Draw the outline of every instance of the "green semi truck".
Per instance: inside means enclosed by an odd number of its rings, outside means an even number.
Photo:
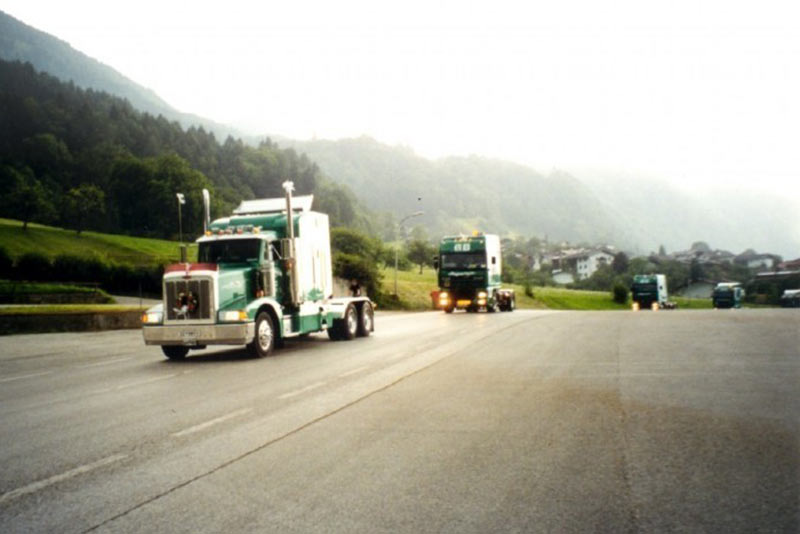
[[[723,282],[716,285],[712,292],[712,304],[714,309],[731,308],[741,308],[745,294],[744,290],[739,283],[733,282]]]
[[[143,337],[146,345],[159,345],[167,359],[183,359],[190,349],[204,348],[208,345],[246,345],[250,354],[255,357],[267,356],[286,339],[326,330],[331,340],[350,340],[358,336],[367,337],[374,329],[374,311],[372,302],[365,296],[333,298],[333,284],[328,215],[311,211],[312,195],[292,198],[293,183],[284,182],[285,198],[243,201],[230,217],[209,221],[209,193],[204,190],[205,232],[198,240],[198,262],[183,261],[166,267],[163,279],[163,302],[149,309],[143,316]]]
[[[632,309],[636,311],[644,309],[650,309],[654,311],[661,309],[671,309],[675,308],[675,304],[668,299],[667,280],[665,274],[641,274],[634,276],[631,288],[632,302]]]
[[[484,310],[491,312],[502,311],[513,311],[516,306],[515,295],[512,289],[501,288],[501,275],[502,271],[500,241],[498,235],[477,233],[469,236],[448,236],[441,240],[438,254],[435,260],[439,288],[438,307],[451,314],[455,309],[464,309],[469,312]]]

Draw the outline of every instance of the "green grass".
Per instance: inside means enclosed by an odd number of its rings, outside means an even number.
[[[23,230],[23,224],[18,221],[0,218],[0,247],[4,247],[11,257],[16,258],[28,252],[36,252],[48,255],[51,259],[60,254],[68,254],[84,257],[98,257],[106,261],[122,264],[145,265],[176,262],[179,258],[179,244],[171,241],[108,234],[86,231],[78,235],[75,231],[29,223],[27,230]],[[190,247],[190,255],[194,247]]]
[[[556,287],[533,287],[534,298],[525,295],[523,285],[508,284],[504,286],[515,290],[517,307],[523,309],[589,310],[630,310],[630,303],[620,304],[614,302],[610,292],[575,290]],[[438,288],[435,271],[426,268],[421,276],[417,267],[409,271],[398,271],[397,276],[397,291],[400,303],[390,307],[411,310],[432,310],[430,292]],[[711,299],[691,299],[680,297],[675,299],[680,309],[711,309]],[[394,295],[394,281],[395,273],[393,268],[384,268],[382,272],[382,291],[388,295]]]
[[[58,314],[110,313],[116,312],[141,311],[147,308],[133,305],[99,304],[66,304],[64,305],[20,305],[0,306],[0,315],[35,315]]]
[[[52,294],[75,293],[86,293],[103,292],[93,287],[69,285],[54,283],[44,283],[16,282],[4,280],[0,280],[0,294],[11,294],[15,293],[34,294]]]

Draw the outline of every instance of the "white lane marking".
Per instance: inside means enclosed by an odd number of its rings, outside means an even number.
[[[21,496],[33,493],[55,484],[94,470],[127,458],[126,454],[116,454],[89,464],[84,465],[46,479],[35,482],[0,495],[0,504]]]
[[[47,375],[52,373],[54,371],[43,371],[45,372],[40,372],[27,374],[4,378],[0,379],[0,383],[9,382],[29,378]]]
[[[172,434],[175,437],[179,437],[198,432],[214,425],[221,423],[230,419],[244,415],[253,411],[252,407],[236,411],[188,428]]]
[[[181,375],[190,373],[192,371],[186,371],[182,373],[176,373],[152,378],[135,382],[119,385],[111,388],[107,388],[93,391],[94,394],[106,393],[144,385],[173,378]]]
[[[133,357],[124,357],[126,358],[121,358],[109,360],[88,364],[80,365],[76,367],[80,368],[88,368],[101,366],[108,365],[125,361],[131,360]]]
[[[337,376],[340,378],[344,378],[358,373],[369,368],[369,366],[363,366],[358,368],[357,368],[339,375]]]
[[[326,382],[319,382],[312,384],[303,388],[284,394],[277,398],[281,400],[288,398],[299,395],[306,392],[317,388],[322,386],[326,384]]]

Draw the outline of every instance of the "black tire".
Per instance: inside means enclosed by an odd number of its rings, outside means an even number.
[[[357,335],[360,337],[368,337],[374,329],[374,312],[370,302],[364,302],[360,308],[358,316]]]
[[[349,341],[355,338],[357,334],[359,321],[357,311],[353,304],[349,304],[345,310],[344,317],[339,321],[340,333],[340,339]]]
[[[340,339],[339,334],[339,330],[336,319],[335,321],[334,319],[332,326],[330,326],[327,330],[328,335],[330,340],[333,341],[339,341]]]
[[[255,323],[255,335],[253,340],[247,347],[251,356],[255,358],[263,358],[268,356],[272,351],[275,346],[276,340],[276,332],[271,316],[266,312],[260,312],[257,316]]]
[[[454,313],[453,312],[455,308],[454,307],[454,306],[448,306],[444,308],[444,312],[448,314]]]
[[[510,301],[509,300],[508,310],[509,312],[513,312],[516,308],[515,295],[512,295]]]
[[[185,346],[175,345],[162,345],[161,348],[163,353],[168,359],[173,360],[183,360],[189,352],[189,348]]]

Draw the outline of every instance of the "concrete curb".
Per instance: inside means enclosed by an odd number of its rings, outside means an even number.
[[[0,315],[0,335],[27,333],[64,332],[95,331],[121,329],[134,329],[141,328],[141,311],[135,310],[133,311],[118,311],[110,312],[19,314]]]

